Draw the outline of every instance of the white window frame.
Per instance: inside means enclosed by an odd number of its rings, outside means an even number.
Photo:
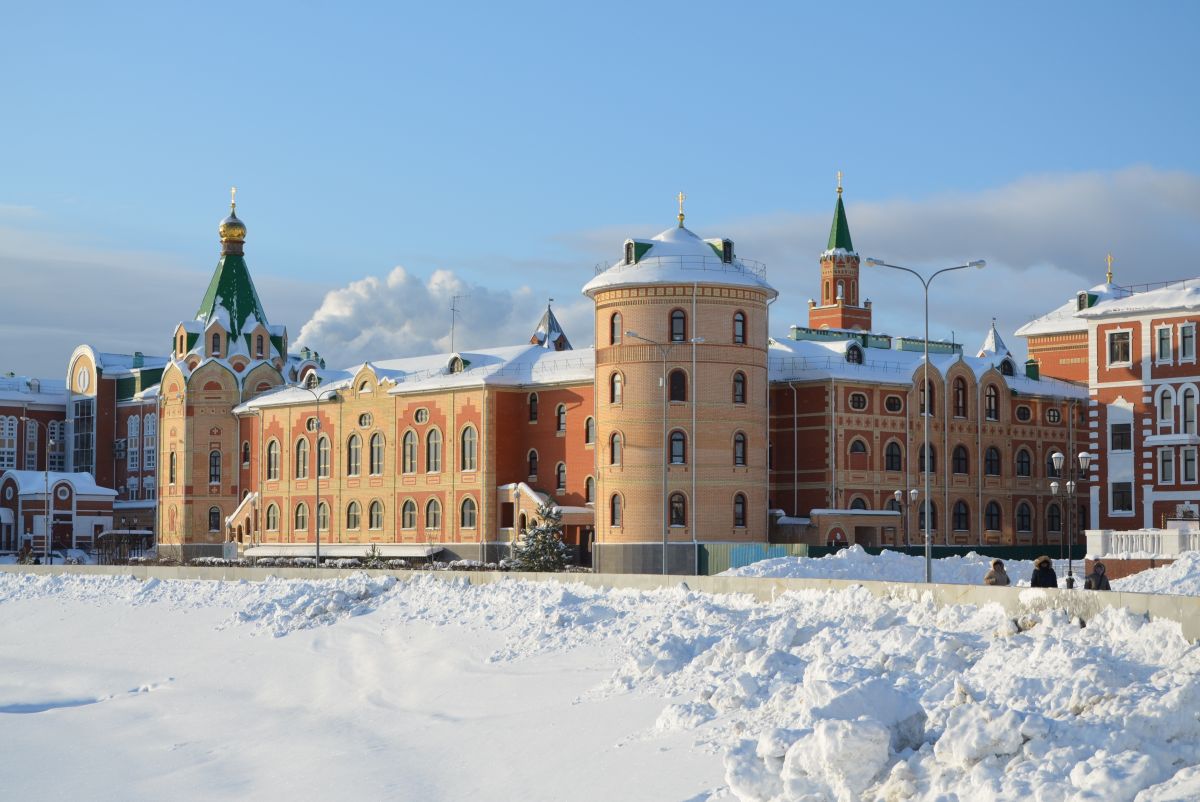
[[[1105,341],[1106,347],[1105,351],[1106,363],[1106,367],[1110,368],[1119,367],[1132,367],[1132,355],[1133,333],[1131,328],[1123,328],[1121,329],[1114,329],[1107,332]],[[1128,336],[1129,359],[1122,361],[1112,361],[1112,342],[1115,337],[1122,334]]]
[[[1155,416],[1157,424],[1161,428],[1166,427],[1173,431],[1175,422],[1176,395],[1173,388],[1169,385],[1164,385],[1159,388],[1155,402]],[[1169,399],[1168,413],[1168,417],[1162,417],[1164,399]]]
[[[1196,323],[1179,324],[1179,339],[1180,347],[1178,360],[1180,364],[1195,364],[1197,360],[1196,352],[1197,348],[1196,337]],[[1190,355],[1184,352],[1184,330],[1190,331],[1191,351]]]
[[[1162,325],[1155,328],[1155,365],[1168,365],[1173,364],[1174,346],[1172,331],[1172,326],[1168,325]],[[1165,358],[1162,351],[1162,335],[1165,331],[1167,335],[1167,352]]]
[[[1180,483],[1185,484],[1196,484],[1198,480],[1197,475],[1197,461],[1198,457],[1197,448],[1195,446],[1182,448],[1180,456]],[[1187,469],[1190,461],[1190,477]]]
[[[1110,482],[1108,486],[1108,506],[1110,515],[1116,517],[1134,517],[1136,510],[1135,484],[1131,481],[1129,482]],[[1127,510],[1116,510],[1113,499],[1116,484],[1129,484],[1131,492],[1130,496],[1131,502],[1131,509]]]
[[[1159,448],[1158,455],[1158,483],[1167,485],[1176,483],[1176,470],[1174,449],[1169,447]]]

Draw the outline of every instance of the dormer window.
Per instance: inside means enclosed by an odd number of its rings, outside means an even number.
[[[449,373],[454,374],[463,372],[464,368],[464,363],[462,359],[456,356],[457,357],[452,358],[449,365]]]
[[[1011,360],[1005,359],[1000,363],[1000,371],[1002,375],[1011,377],[1014,376],[1015,369]]]
[[[629,265],[634,264],[636,260],[635,255],[635,247],[633,241],[626,241],[624,248],[624,264]]]
[[[863,362],[863,354],[861,349],[856,345],[851,345],[846,352],[846,360],[848,363],[861,365]]]
[[[727,238],[722,241],[722,262],[728,264],[733,262],[733,242]]]
[[[1086,292],[1079,292],[1077,298],[1077,311],[1081,311],[1088,308],[1088,296]]]

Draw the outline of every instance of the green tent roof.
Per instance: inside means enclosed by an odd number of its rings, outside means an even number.
[[[827,250],[843,249],[849,252],[854,251],[842,198],[839,190],[835,212],[828,243]]]
[[[266,326],[268,321],[248,270],[244,257],[237,254],[222,254],[195,318],[209,323],[223,309],[227,314],[229,325],[229,336],[234,338],[242,336],[245,322],[251,317]]]

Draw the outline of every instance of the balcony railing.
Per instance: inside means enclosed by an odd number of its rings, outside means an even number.
[[[687,271],[695,271],[715,273],[734,273],[752,276],[760,281],[766,281],[766,264],[739,257],[730,262],[726,262],[714,254],[713,256],[693,255],[675,255],[657,256],[649,255],[637,262],[626,264],[598,263],[594,268],[595,276],[609,271],[620,272],[645,267],[652,263],[657,266],[681,269]]]

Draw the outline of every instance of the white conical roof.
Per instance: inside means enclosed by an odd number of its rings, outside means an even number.
[[[1002,356],[1009,355],[1009,350],[1003,341],[996,327],[995,319],[993,317],[991,327],[980,350],[976,356],[980,358]]]

